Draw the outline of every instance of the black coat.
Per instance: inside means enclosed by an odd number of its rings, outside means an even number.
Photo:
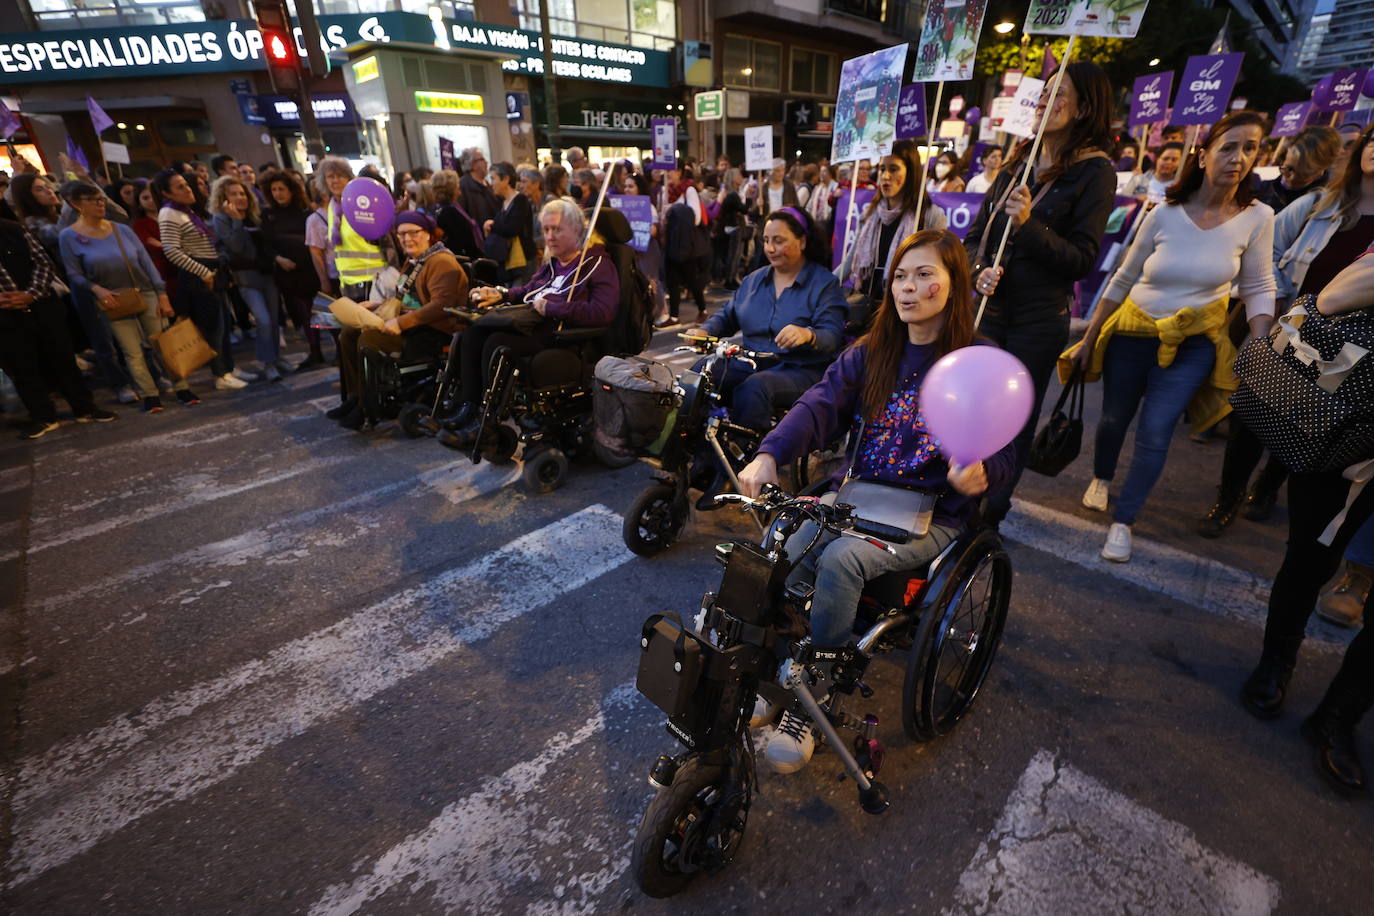
[[[533,220],[531,208],[528,198],[523,194],[517,193],[508,206],[504,206],[494,218],[491,234],[509,240],[519,237],[527,263],[534,263],[536,252],[533,235]]]
[[[464,208],[452,203],[439,205],[435,217],[438,228],[443,232],[443,243],[453,253],[473,260],[484,257],[482,241],[482,233],[480,227]]]
[[[319,290],[319,282],[306,241],[306,224],[310,211],[293,207],[270,207],[263,212],[261,236],[270,255],[283,257],[295,263],[295,270],[287,271],[273,261],[273,271],[278,288],[289,295],[312,296]]]
[[[670,206],[665,220],[666,230],[665,252],[669,261],[690,262],[710,256],[711,248],[708,227],[695,225],[695,216],[691,207],[684,203],[680,202]]]
[[[494,219],[500,208],[500,202],[489,186],[468,174],[459,179],[462,198],[461,203],[463,208],[479,227],[484,226],[487,219]]]

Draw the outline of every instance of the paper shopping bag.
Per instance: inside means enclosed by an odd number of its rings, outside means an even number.
[[[160,333],[152,337],[165,368],[175,379],[185,379],[194,371],[212,360],[217,354],[207,343],[194,323],[189,318],[182,318]]]

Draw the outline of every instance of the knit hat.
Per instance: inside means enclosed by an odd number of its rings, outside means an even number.
[[[395,217],[395,228],[399,229],[403,224],[411,224],[419,227],[432,234],[436,231],[437,225],[433,217],[422,211],[413,210],[400,213]]]

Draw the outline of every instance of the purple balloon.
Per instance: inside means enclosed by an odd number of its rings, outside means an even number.
[[[981,109],[975,106],[969,109],[966,113],[964,117],[965,122],[970,125],[977,125],[981,118]]]
[[[920,410],[945,457],[955,464],[968,465],[992,456],[1017,436],[1030,416],[1033,402],[1033,383],[1026,368],[1015,356],[993,346],[978,345],[961,348],[944,356],[932,367],[921,386]]]
[[[360,177],[352,179],[346,186],[340,202],[343,214],[357,234],[370,241],[376,241],[382,238],[391,230],[395,214],[395,204],[386,186],[370,178]]]

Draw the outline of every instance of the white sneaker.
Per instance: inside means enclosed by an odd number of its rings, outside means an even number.
[[[1130,526],[1120,523],[1112,523],[1109,529],[1106,541],[1100,555],[1109,561],[1123,563],[1130,560],[1132,551],[1132,535]]]
[[[1105,511],[1108,507],[1108,495],[1109,482],[1095,477],[1090,483],[1082,498],[1082,506],[1094,511]]]
[[[758,695],[749,724],[749,728],[759,728],[772,723],[778,716],[780,709],[779,705],[771,702],[762,696]]]
[[[811,724],[807,718],[789,710],[783,716],[779,724],[770,736],[765,752],[765,759],[773,771],[780,774],[789,774],[801,770],[810,760],[814,751],[815,741]]]
[[[140,400],[139,396],[131,387],[125,386],[117,391],[117,399],[120,404],[131,404]]]
[[[263,380],[264,375],[256,371],[239,368],[235,368],[232,372],[233,377],[244,382],[254,382]]]
[[[227,373],[216,378],[214,387],[218,390],[233,390],[247,388],[247,383],[234,375],[233,373]]]

